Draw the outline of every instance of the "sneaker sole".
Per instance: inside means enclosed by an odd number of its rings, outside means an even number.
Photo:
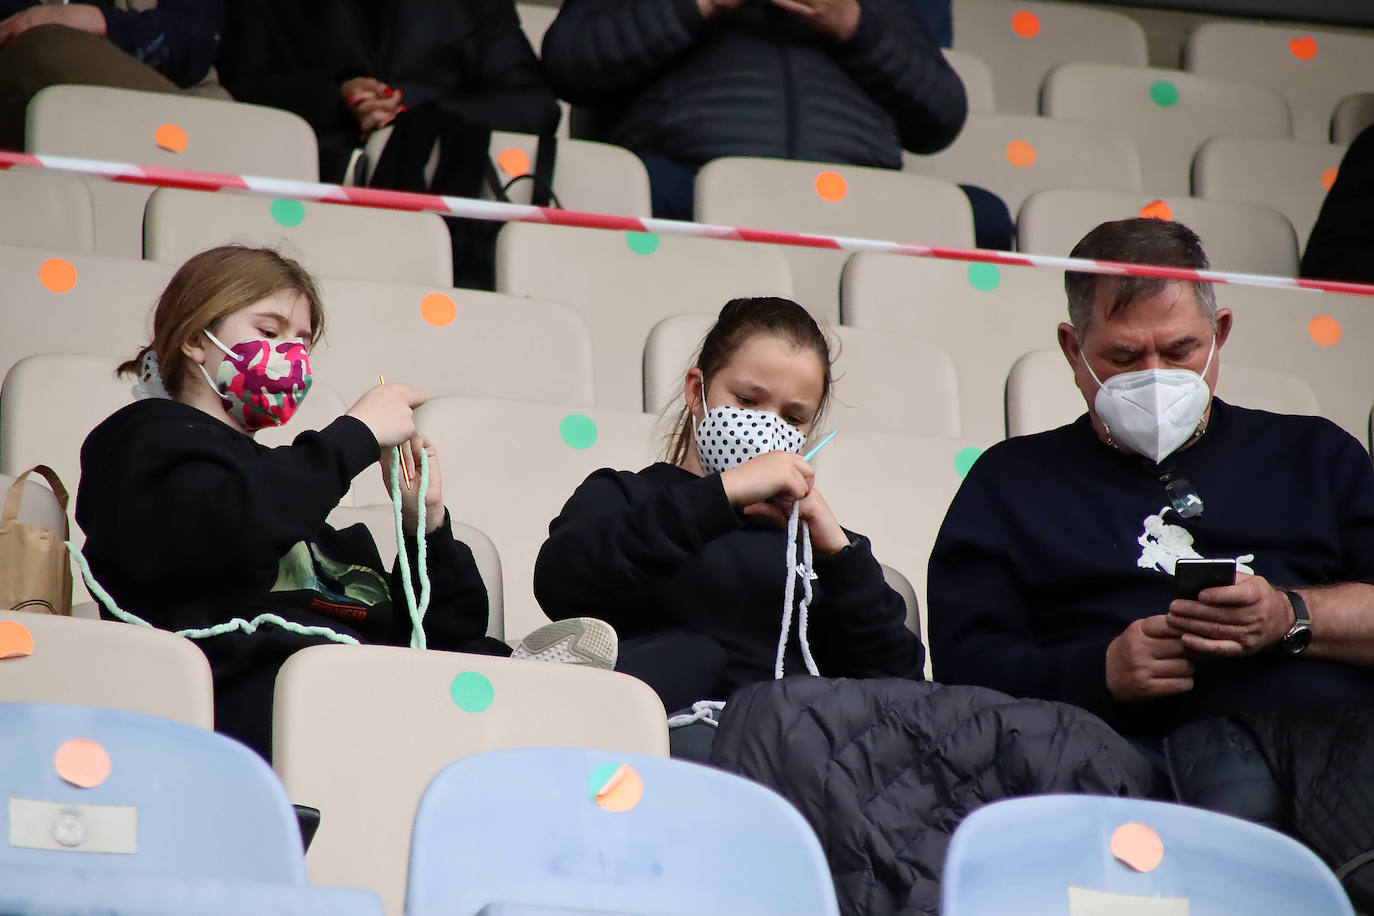
[[[609,670],[614,668],[618,653],[618,639],[614,629],[608,623],[592,618],[576,618],[546,625],[537,629],[524,637],[513,650],[511,658],[585,665]]]

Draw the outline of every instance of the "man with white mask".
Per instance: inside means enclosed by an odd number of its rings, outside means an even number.
[[[1278,415],[1235,407],[1212,397],[1234,316],[1216,305],[1210,284],[1069,272],[1065,278],[1070,321],[1058,326],[1059,342],[1088,411],[1070,426],[999,443],[978,459],[949,510],[929,563],[930,652],[938,681],[988,686],[1018,696],[1065,701],[1088,708],[1127,734],[1157,737],[1192,719],[1250,709],[1374,700],[1374,476],[1369,455],[1357,441],[1325,419]],[[1074,257],[1201,269],[1209,266],[1196,234],[1176,222],[1133,219],[1099,225],[1074,248]],[[1173,575],[1180,558],[1236,560],[1235,584],[1204,589],[1195,601],[1181,597]]]

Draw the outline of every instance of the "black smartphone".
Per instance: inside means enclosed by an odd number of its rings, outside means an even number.
[[[1203,589],[1233,585],[1236,577],[1236,561],[1232,559],[1209,559],[1181,558],[1176,561],[1174,576],[1176,597],[1196,600]]]

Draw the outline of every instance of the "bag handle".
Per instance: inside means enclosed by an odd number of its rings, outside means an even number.
[[[8,522],[17,519],[22,499],[22,486],[30,474],[36,473],[45,480],[56,497],[65,515],[68,508],[69,494],[56,473],[47,465],[37,465],[18,475],[6,494],[3,511],[0,515],[0,522]]]

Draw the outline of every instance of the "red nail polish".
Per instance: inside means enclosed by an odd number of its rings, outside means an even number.
[[[403,104],[398,108],[398,113],[405,113],[408,109],[408,105]]]

